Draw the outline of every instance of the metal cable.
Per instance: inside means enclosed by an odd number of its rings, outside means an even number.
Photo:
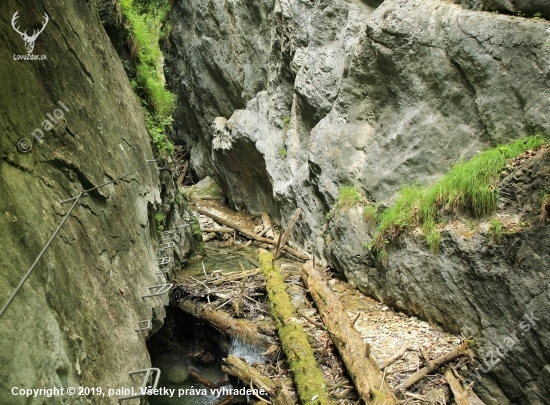
[[[35,260],[14,291],[0,310],[0,318],[1,318],[32,272],[37,263],[46,251],[72,211],[81,197],[87,195],[87,193],[115,182],[135,173],[156,162],[158,159],[153,160],[149,160],[148,163],[133,171],[101,185],[90,189],[82,191],[79,195],[60,202],[62,204],[74,200],[73,204],[62,220],[58,227]]]
[[[82,193],[88,193],[97,189],[105,186],[115,182],[124,178],[139,171],[152,164],[156,162],[159,159],[154,159],[156,160],[152,160],[148,161],[148,163],[133,171],[103,184],[83,191]],[[67,199],[60,202],[62,204],[73,200],[78,197],[74,197]]]
[[[39,260],[48,248],[52,242],[54,238],[58,233],[68,217],[76,205],[83,193],[80,193],[76,198],[75,196],[75,201],[67,213],[62,220],[58,227],[44,247],[18,285],[15,290],[12,294],[8,299],[0,311],[0,319],[4,313],[15,297],[32,272]]]

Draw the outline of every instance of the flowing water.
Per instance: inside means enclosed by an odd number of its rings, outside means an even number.
[[[181,319],[176,332],[173,339],[179,342],[171,350],[153,354],[151,356],[153,367],[161,368],[161,376],[158,387],[176,390],[173,397],[165,396],[149,396],[149,405],[212,405],[221,400],[223,396],[212,395],[210,388],[204,386],[188,376],[188,370],[192,369],[196,371],[203,377],[215,383],[223,380],[225,376],[218,361],[208,365],[202,364],[188,354],[206,337],[196,323],[181,325]],[[209,276],[215,271],[220,270],[224,272],[249,270],[257,267],[257,247],[244,247],[238,250],[219,248],[219,241],[213,241],[206,244],[208,256],[178,271],[177,276],[198,275],[203,273],[203,268]],[[244,343],[236,339],[226,342],[225,348],[220,348],[223,357],[230,354],[246,360],[248,364],[262,363],[264,360],[260,354],[262,349]],[[201,390],[199,395],[191,395],[190,389]],[[219,388],[233,388],[230,383]],[[242,397],[242,403],[246,403],[246,397]],[[204,388],[207,395],[202,395]]]

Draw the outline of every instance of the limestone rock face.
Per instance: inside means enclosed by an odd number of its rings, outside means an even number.
[[[17,1],[7,0],[2,3],[0,34],[0,73],[3,85],[0,94],[0,120],[2,124],[0,143],[0,300],[3,305],[70,208],[72,203],[61,205],[60,201],[137,169],[153,158],[142,112],[120,62],[102,26],[92,2],[57,2],[46,0],[24,8]],[[152,216],[160,200],[157,168],[155,163],[125,179],[92,192],[80,201],[5,314],[0,319],[0,403],[8,405],[35,403],[60,404],[117,404],[116,397],[85,397],[71,396],[31,399],[12,395],[11,388],[99,387],[103,389],[135,386],[127,372],[151,366],[145,340],[147,332],[135,332],[138,320],[153,319],[154,329],[158,328],[164,317],[164,298],[141,298],[151,285],[160,284],[164,277],[156,274],[154,243],[155,226]],[[28,33],[39,26],[46,12],[50,21],[35,42],[34,55],[46,55],[47,61],[15,61],[13,55],[26,54],[23,40],[8,23],[17,9],[19,13],[18,25]],[[37,142],[30,133],[50,119],[46,114],[52,114],[56,122],[50,130],[44,130],[43,143]],[[34,140],[31,152],[21,153],[17,147],[20,137]],[[59,100],[68,108],[68,112],[58,105]]]
[[[460,223],[449,224],[442,232],[442,240],[438,254],[430,253],[423,236],[418,233],[401,238],[397,245],[390,247],[388,266],[379,266],[360,244],[373,238],[363,218],[362,210],[358,207],[339,213],[330,224],[326,252],[336,267],[356,286],[365,293],[405,311],[412,312],[453,331],[476,337],[478,355],[481,367],[487,371],[488,366],[483,359],[492,355],[499,363],[487,374],[481,373],[480,392],[486,404],[543,404],[550,396],[550,382],[547,378],[548,343],[550,338],[550,315],[547,309],[550,304],[550,227],[540,221],[540,191],[550,184],[550,152],[547,151],[531,159],[503,179],[499,188],[501,199],[499,211],[503,223],[516,223],[503,236],[501,243],[495,243],[490,235],[488,222],[472,229]],[[516,333],[518,342],[511,350],[498,348],[507,338]],[[520,326],[523,321],[531,326],[527,331]]]
[[[504,12],[516,14],[519,13],[525,15],[532,16],[537,13],[538,13],[547,18],[550,16],[550,3],[544,0],[454,0],[456,4],[460,4],[465,8],[476,10],[484,10]]]
[[[325,216],[334,204],[341,186],[351,184],[370,200],[389,203],[402,185],[416,181],[426,184],[434,182],[454,163],[489,147],[537,132],[550,133],[550,101],[548,94],[550,25],[545,20],[475,11],[489,6],[465,9],[458,4],[436,0],[387,0],[382,3],[353,0],[280,0],[264,2],[191,0],[175,7],[170,19],[174,29],[165,45],[168,84],[178,95],[177,136],[193,148],[191,157],[198,177],[214,176],[234,206],[256,212],[265,209],[285,223],[297,206],[304,212],[292,235],[295,244],[312,244],[315,252],[353,279],[361,289],[399,307],[421,314],[456,330],[476,332],[482,336],[512,327],[527,307],[485,302],[489,290],[471,274],[452,272],[460,262],[468,262],[454,238],[446,235],[440,259],[430,258],[426,247],[407,240],[400,251],[391,252],[399,266],[389,258],[398,278],[375,269],[362,245],[370,236],[359,209],[351,209],[348,216],[333,220],[327,233]],[[522,343],[521,353],[541,367],[522,370],[521,382],[503,391],[497,387],[511,381],[497,369],[480,383],[494,400],[531,404],[546,391],[542,363],[549,340],[546,332]],[[470,251],[481,268],[491,269],[493,264],[508,260],[503,251],[491,248],[483,237],[475,246],[486,244],[481,252]],[[411,249],[431,263],[430,275],[445,265],[446,276],[415,278],[426,266],[424,260],[406,264]],[[458,301],[450,312],[448,303],[457,296],[443,294],[449,288],[458,288],[469,301]],[[520,284],[515,301],[527,303],[532,293],[528,284]],[[547,273],[547,264],[543,260],[532,271]],[[429,300],[437,292],[446,300]],[[536,252],[544,249],[544,235]],[[510,7],[525,7],[511,1]],[[476,311],[484,311],[483,322]]]

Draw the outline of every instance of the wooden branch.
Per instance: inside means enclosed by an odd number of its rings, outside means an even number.
[[[273,245],[277,245],[276,241],[256,235],[253,231],[246,229],[230,221],[220,217],[200,207],[194,206],[193,209],[199,213],[207,216],[213,219],[218,223],[225,226],[232,228],[246,236],[259,242]],[[302,260],[307,260],[309,257],[305,254],[287,246],[282,247],[285,251]]]
[[[235,229],[219,227],[213,228],[202,228],[202,227],[200,228],[201,232],[208,233],[212,232],[219,233],[233,233]]]
[[[185,312],[197,318],[205,321],[221,332],[230,336],[234,337],[251,344],[267,349],[274,343],[273,339],[268,336],[261,334],[256,326],[251,322],[245,319],[235,319],[225,312],[220,310],[214,310],[210,305],[206,304],[196,303],[190,300],[182,299],[177,302],[176,306]]]
[[[366,357],[365,343],[357,330],[352,327],[351,322],[337,296],[329,286],[326,280],[318,270],[313,268],[312,261],[308,261],[302,267],[302,278],[314,301],[326,328],[332,336],[345,336],[345,343],[338,339],[332,339],[360,396],[366,404],[374,404],[376,400],[378,405],[383,405],[397,404],[398,402],[389,385],[385,382],[376,362],[370,356]]]
[[[458,405],[485,405],[474,392],[469,389],[464,389],[460,383],[454,375],[451,369],[449,367],[444,374],[446,379],[453,393],[455,401]]]
[[[196,371],[192,369],[189,369],[188,372],[189,376],[190,376],[203,385],[213,389],[219,388],[221,386],[226,385],[229,381],[226,379],[221,381],[217,383],[215,383],[203,377]]]
[[[184,162],[182,170],[180,175],[177,180],[177,185],[181,186],[182,185],[188,170],[189,166],[189,161],[185,161],[187,162]]]
[[[380,370],[382,370],[390,365],[404,355],[407,350],[412,350],[412,348],[408,346],[405,346],[397,352],[387,360],[379,366]]]
[[[279,256],[281,251],[284,247],[289,237],[291,232],[295,225],[301,213],[301,209],[297,208],[294,213],[290,220],[290,221],[278,245],[278,249],[276,251],[274,255],[274,260],[278,259]]]
[[[263,211],[261,214],[264,227],[264,231],[259,235],[262,236],[265,232],[267,238],[273,239],[274,235],[272,229],[272,225],[271,220],[267,211]]]
[[[260,270],[258,267],[257,269],[245,270],[247,271],[237,273],[233,273],[232,275],[225,277],[224,278],[212,281],[212,284],[218,286],[231,281],[237,281],[247,277],[252,277],[258,274]]]
[[[265,279],[273,317],[276,321],[279,337],[294,379],[298,395],[302,403],[311,403],[311,398],[317,397],[315,403],[319,405],[333,404],[326,389],[327,385],[321,372],[316,363],[313,350],[308,341],[307,336],[299,322],[297,313],[288,296],[282,275],[274,264],[273,255],[267,251],[260,248],[259,259],[263,275]]]
[[[445,364],[464,354],[464,352],[475,343],[471,340],[467,340],[462,344],[449,353],[438,358],[434,360],[429,361],[427,366],[421,369],[417,372],[408,378],[397,387],[397,391],[405,390],[423,378],[428,374],[433,371]]]

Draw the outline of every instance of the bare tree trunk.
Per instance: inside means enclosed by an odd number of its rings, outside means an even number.
[[[313,268],[312,262],[308,261],[302,267],[302,274],[304,283],[309,290],[328,332],[331,336],[359,394],[366,404],[397,404],[398,400],[389,386],[384,380],[377,364],[370,356],[368,348],[357,330],[352,326],[352,322],[344,310],[337,296],[328,285],[325,279],[320,272]]]

